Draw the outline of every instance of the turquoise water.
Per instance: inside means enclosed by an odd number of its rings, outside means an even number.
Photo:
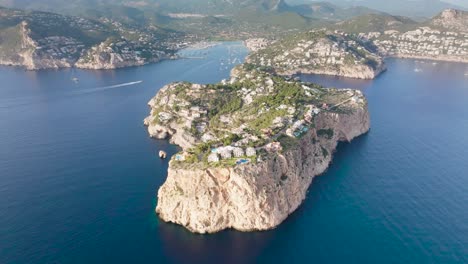
[[[149,111],[146,104],[162,85],[175,80],[185,80],[206,83],[218,81],[227,77],[234,57],[242,58],[247,52],[237,43],[229,43],[202,51],[188,51],[186,55],[203,59],[168,61],[143,67],[111,71],[92,71],[70,70],[31,72],[5,67],[0,68],[0,263],[250,263],[254,262],[273,263],[296,262],[337,263],[468,263],[468,78],[464,76],[468,66],[454,63],[424,64],[410,60],[388,60],[389,71],[373,81],[357,81],[318,76],[304,78],[332,86],[362,88],[369,100],[372,122],[372,132],[348,144],[341,144],[332,165],[323,176],[316,178],[302,207],[277,229],[268,232],[244,233],[229,231],[210,236],[194,235],[178,226],[161,222],[154,213],[156,190],[165,181],[167,162],[157,158],[157,152],[164,148],[171,156],[177,149],[164,141],[149,139],[142,121]],[[75,77],[80,78],[77,84],[70,80]],[[421,68],[423,72],[414,72],[415,67]]]

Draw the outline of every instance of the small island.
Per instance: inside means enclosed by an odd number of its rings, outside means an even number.
[[[360,91],[347,89],[342,90],[325,88],[318,85],[280,77],[261,66],[245,63],[234,68],[230,79],[216,84],[203,85],[184,82],[174,83],[164,86],[150,102],[151,114],[144,120],[152,137],[160,139],[170,138],[171,142],[180,146],[183,150],[171,158],[166,182],[158,191],[157,213],[165,221],[179,224],[196,233],[212,233],[231,228],[242,231],[268,230],[276,227],[300,206],[314,177],[323,173],[330,163],[338,142],[343,141],[347,142],[367,132],[370,126],[366,99]]]

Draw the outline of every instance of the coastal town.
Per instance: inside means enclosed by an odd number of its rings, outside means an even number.
[[[250,55],[247,60],[252,63],[263,66],[273,68],[277,73],[287,75],[298,73],[310,73],[335,75],[354,78],[367,79],[372,79],[384,70],[383,60],[377,54],[361,41],[344,32],[325,30],[313,30],[274,42],[267,46],[262,40],[256,40],[248,41],[248,46],[257,51]]]
[[[131,22],[103,16],[93,19],[38,11],[28,12],[14,9],[0,8],[0,60],[0,64],[22,66],[31,70],[49,68],[74,67],[94,69],[110,69],[142,65],[174,57],[178,51],[198,42],[206,41],[213,36],[206,32],[211,32],[219,39],[246,39],[244,43],[254,54],[247,59],[261,66],[274,68],[277,73],[287,75],[299,72],[317,74],[325,74],[364,79],[373,79],[386,69],[383,63],[383,57],[397,57],[468,62],[468,32],[466,32],[465,13],[455,10],[446,10],[436,17],[424,23],[406,25],[399,21],[399,26],[392,22],[387,30],[378,31],[374,30],[352,33],[340,29],[340,25],[350,26],[354,20],[344,24],[338,23],[331,29],[317,28],[285,37],[280,33],[267,36],[255,33],[258,29],[243,23],[233,25],[224,21],[225,17],[186,17],[172,16],[171,24],[164,27],[149,23],[145,20]],[[212,18],[214,23],[205,23]],[[224,22],[223,28],[218,26]]]
[[[383,33],[379,32],[359,33],[359,38],[366,41],[372,41],[378,48],[379,53],[384,56],[395,57],[422,58],[441,60],[451,60],[468,62],[468,32],[457,32],[436,30],[429,27],[420,27],[420,28],[402,33],[396,30],[388,30]]]
[[[109,69],[142,65],[168,58],[172,58],[177,51],[189,45],[193,40],[193,36],[163,30],[155,27],[143,28],[137,26],[129,25],[104,17],[98,20],[93,20],[72,16],[67,16],[45,12],[26,12],[19,10],[1,8],[0,17],[4,24],[18,25],[9,28],[0,34],[2,39],[9,39],[0,45],[0,60],[2,64],[23,66],[31,70],[36,69],[50,68],[73,67],[96,69]]]

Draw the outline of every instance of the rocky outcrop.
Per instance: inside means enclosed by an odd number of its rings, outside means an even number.
[[[375,68],[368,65],[362,65],[358,64],[352,65],[348,65],[344,67],[332,68],[302,68],[281,72],[280,74],[286,75],[303,74],[309,74],[328,75],[359,79],[366,79],[368,80],[373,79],[380,75],[382,72],[386,71],[386,67],[384,63],[379,63]]]
[[[0,65],[20,66],[30,70],[70,67],[73,65],[74,61],[69,59],[57,59],[52,56],[43,54],[38,48],[38,44],[31,37],[31,30],[29,29],[28,22],[24,21],[18,25],[18,31],[11,34],[9,37],[13,37],[17,39],[20,44],[19,46],[13,48],[13,52],[2,52],[2,56],[0,56]]]
[[[87,50],[76,63],[74,67],[85,69],[113,69],[140,66],[161,61],[162,60],[174,57],[162,51],[141,51],[141,47],[136,46],[135,43],[122,39],[113,41],[107,40]]]
[[[460,10],[452,9],[445,10],[437,16],[433,18],[430,22],[433,26],[441,27],[448,30],[452,30],[464,32],[468,32],[468,12]]]
[[[105,52],[99,52],[89,55],[92,59],[85,59],[87,60],[80,59],[76,64],[76,68],[89,69],[112,69],[128,67],[135,66],[140,66],[146,64],[143,60],[133,60],[129,61],[124,59],[120,54]]]
[[[187,132],[184,125],[177,121],[169,122],[163,125],[161,125],[153,120],[157,115],[155,112],[158,107],[155,97],[148,104],[152,110],[150,114],[144,121],[144,125],[147,126],[149,134],[152,138],[161,139],[165,139],[169,138],[171,143],[179,146],[185,149],[191,148],[196,142],[196,139],[191,134]],[[170,85],[162,88],[159,93],[163,93],[166,89],[171,89]]]
[[[339,141],[349,141],[369,130],[369,115],[366,108],[361,108],[350,114],[343,114],[323,113],[317,117],[317,128],[301,138],[300,143],[294,148],[260,163],[229,168],[208,168],[204,169],[188,168],[169,168],[167,180],[158,192],[158,204],[156,210],[160,217],[165,221],[183,225],[191,231],[199,233],[211,233],[231,228],[242,231],[266,230],[274,228],[281,223],[300,206],[314,177],[324,172],[332,160],[332,155]],[[322,129],[330,129],[334,131],[332,138],[322,137],[316,134]]]
[[[269,40],[264,38],[251,38],[244,41],[244,45],[246,46],[248,50],[252,52],[256,52],[267,47],[273,42]]]
[[[89,69],[112,69],[139,66],[158,61],[164,58],[164,53],[155,56],[151,56],[151,59],[147,59],[141,56],[141,53],[132,48],[132,44],[128,41],[124,40],[118,41],[110,41],[108,40],[97,45],[86,51],[84,55],[80,57],[75,66],[78,68]]]
[[[90,48],[75,38],[59,36],[52,36],[36,39],[34,39],[28,22],[24,21],[16,26],[0,32],[0,65],[20,66],[29,70],[50,69],[65,68],[74,67],[88,69],[112,69],[144,65],[150,63],[157,62],[170,56],[163,51],[142,49],[137,43],[128,41],[124,39],[114,39],[110,38],[103,42]]]
[[[231,228],[242,231],[266,230],[275,228],[300,206],[314,177],[324,172],[330,163],[338,142],[343,141],[347,142],[367,132],[370,126],[366,99],[360,91],[328,89],[311,84],[285,80],[258,70],[249,70],[249,65],[245,64],[233,69],[231,79],[217,85],[203,85],[187,83],[173,83],[162,88],[150,102],[151,114],[145,120],[150,136],[161,139],[170,138],[171,142],[180,146],[183,150],[170,161],[167,179],[158,192],[158,201],[156,211],[162,220],[182,225],[195,233],[212,233]],[[221,160],[202,159],[227,146],[245,147],[254,145],[258,154],[246,165],[221,154]],[[243,99],[244,104],[237,107],[231,105],[227,108],[215,102],[229,98],[225,104]],[[236,133],[237,137],[233,142],[225,143],[231,133]],[[203,140],[207,134],[216,135],[207,141]],[[285,100],[280,100],[281,93],[288,93]],[[253,138],[264,139],[259,141],[248,141]],[[281,148],[269,149],[272,144]],[[309,106],[311,102],[322,107]],[[297,94],[292,101],[291,94]],[[254,120],[263,120],[260,124]],[[266,102],[270,107],[264,108]],[[222,109],[230,109],[228,113]]]

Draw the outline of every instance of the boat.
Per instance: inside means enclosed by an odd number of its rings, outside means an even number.
[[[416,68],[415,67],[414,72],[422,72],[422,69],[418,68]]]
[[[74,76],[71,80],[76,83],[80,82],[79,81],[79,79],[75,77]]]
[[[159,157],[162,159],[166,159],[167,155],[168,154],[164,151],[163,150],[159,151]]]

